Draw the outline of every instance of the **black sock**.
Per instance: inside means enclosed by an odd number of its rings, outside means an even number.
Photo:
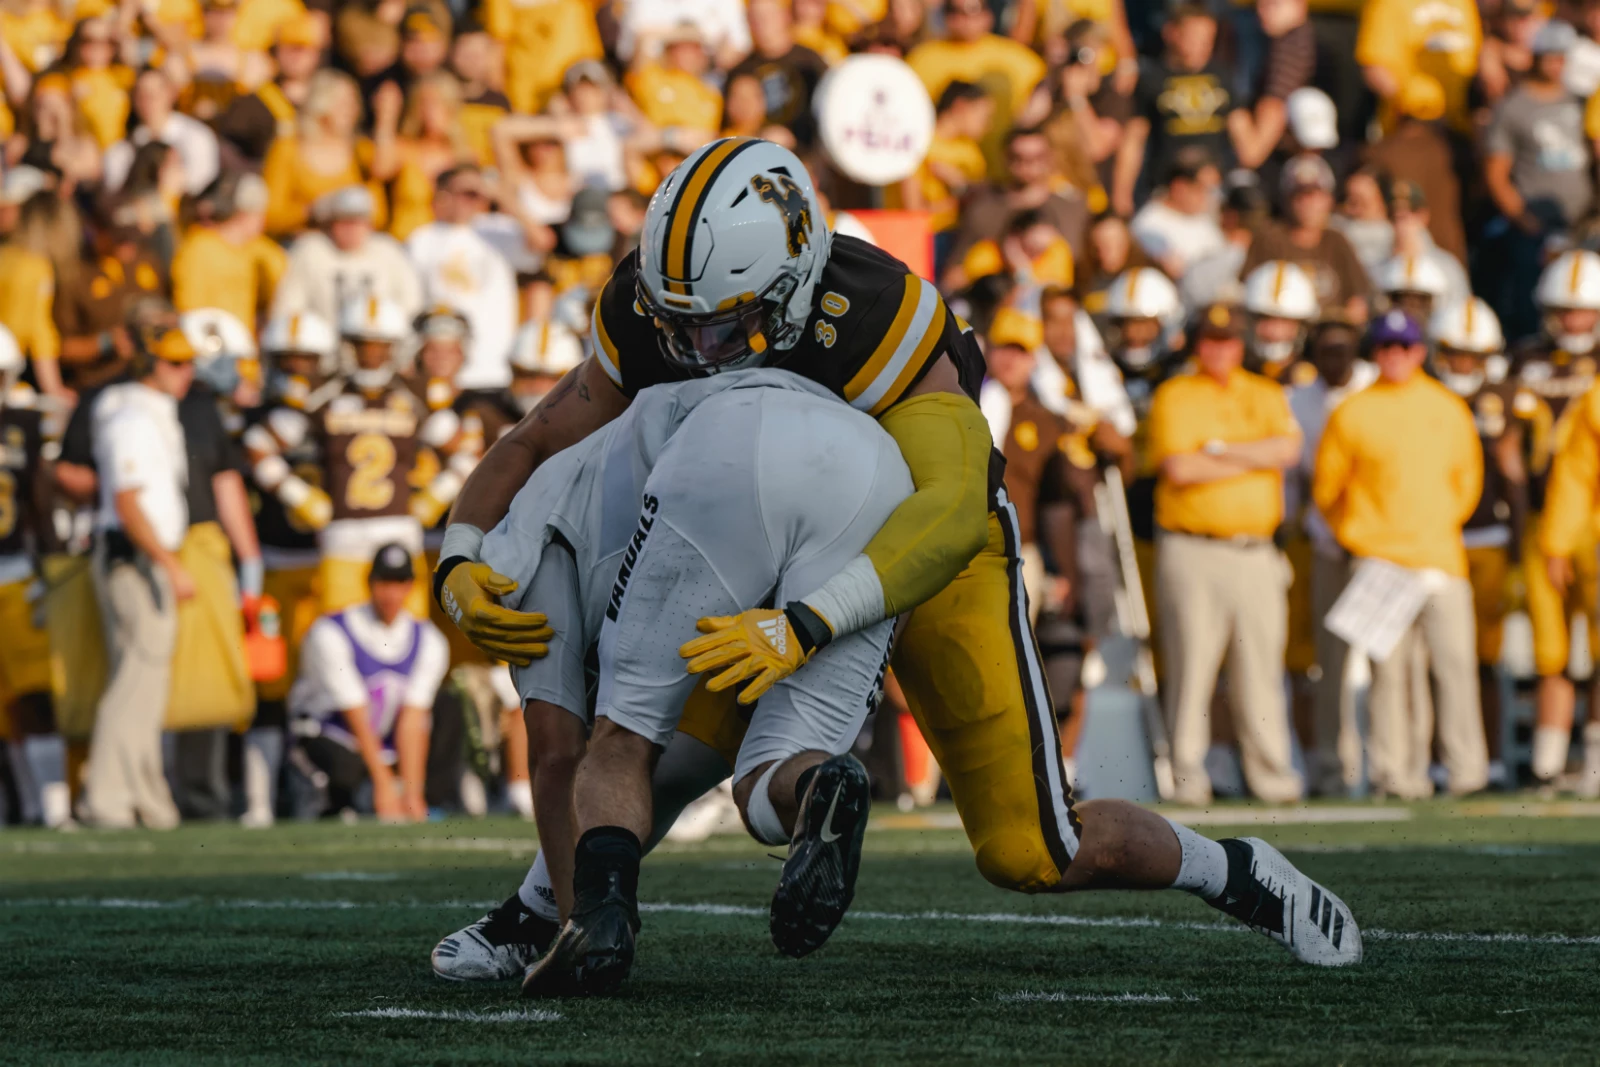
[[[633,922],[637,929],[637,890],[642,851],[639,838],[626,828],[613,826],[603,826],[590,829],[581,836],[575,850],[574,899],[574,914],[586,912],[607,903],[624,903],[634,915]]]
[[[820,765],[820,764],[808,768],[800,773],[795,784],[795,796],[797,807],[803,808],[806,792]]]
[[[517,911],[516,940],[521,943],[531,944],[541,956],[545,952],[559,931],[559,925],[556,921],[547,919],[530,909],[521,899],[520,891],[512,896]]]
[[[1250,846],[1239,839],[1223,839],[1218,842],[1227,854],[1228,865],[1226,886],[1223,894],[1210,902],[1213,906],[1249,925],[1260,927],[1281,933],[1284,928],[1283,901],[1278,896],[1268,893],[1252,873],[1253,852]]]

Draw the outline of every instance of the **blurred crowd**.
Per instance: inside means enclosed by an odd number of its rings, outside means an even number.
[[[1600,320],[1596,155],[1600,148],[1600,0],[473,0],[0,0],[0,688],[5,812],[12,821],[168,826],[185,817],[273,818],[362,808],[393,819],[528,805],[526,741],[507,681],[433,607],[426,572],[451,501],[488,446],[587,354],[592,304],[615,263],[637,245],[648,197],[684,155],[717,136],[763,136],[804,158],[832,226],[921,261],[987,346],[983,399],[1027,541],[1024,571],[1070,757],[1112,661],[1156,712],[1143,725],[1165,795],[1188,804],[1240,789],[1269,802],[1364,792],[1410,797],[1532,782],[1600,792],[1600,727],[1575,734],[1578,678],[1599,646],[1593,506],[1600,401],[1590,404]],[[925,87],[935,116],[926,156],[904,180],[868,187],[823,134],[814,104],[827,75],[861,53],[900,59]],[[935,788],[901,744],[893,684],[871,739],[890,794]]]

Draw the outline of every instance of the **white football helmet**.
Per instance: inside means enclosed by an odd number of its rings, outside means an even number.
[[[647,207],[639,251],[638,300],[663,331],[665,358],[694,371],[709,373],[768,362],[797,343],[812,312],[818,284],[828,260],[832,237],[803,163],[791,151],[766,140],[735,137],[715,141],[694,152],[662,181]]]
[[[1502,353],[1505,343],[1500,323],[1494,312],[1485,301],[1475,296],[1439,310],[1433,317],[1429,331],[1440,346],[1461,352],[1484,356]]]
[[[1290,261],[1276,260],[1263,263],[1250,273],[1244,283],[1244,303],[1246,311],[1257,317],[1289,319],[1308,323],[1317,318],[1320,306],[1313,281],[1300,266]]]
[[[249,327],[229,312],[214,307],[183,312],[179,317],[179,328],[195,351],[195,375],[220,395],[229,397],[240,384],[243,363],[249,362],[256,371],[256,344]]]
[[[528,322],[518,329],[509,361],[513,369],[530,374],[541,374],[559,377],[579,365],[584,357],[579,338],[565,326],[556,322]]]
[[[1449,283],[1442,269],[1432,259],[1406,255],[1392,257],[1380,265],[1376,273],[1378,288],[1386,294],[1411,293],[1425,294],[1438,301],[1448,293]]]
[[[1573,354],[1585,354],[1595,347],[1596,337],[1593,329],[1583,333],[1572,333],[1563,329],[1556,313],[1565,310],[1600,311],[1600,255],[1584,249],[1574,249],[1563,253],[1547,266],[1541,276],[1535,292],[1535,300],[1544,315],[1547,333],[1560,347]]]
[[[339,320],[339,333],[343,338],[354,341],[376,341],[396,344],[409,337],[411,324],[403,310],[394,302],[378,296],[366,296],[347,301],[341,309]]]
[[[331,324],[320,316],[310,312],[280,316],[269,321],[261,336],[261,349],[268,355],[283,353],[304,353],[317,355],[325,372],[331,372],[338,353],[339,340]]]
[[[1181,300],[1173,283],[1158,269],[1137,266],[1125,272],[1113,281],[1107,292],[1106,313],[1110,320],[1113,339],[1113,359],[1126,370],[1138,372],[1153,365],[1171,346],[1174,333],[1181,328],[1183,312]],[[1160,325],[1160,334],[1150,344],[1130,345],[1123,336],[1123,327],[1129,320],[1156,320]]]

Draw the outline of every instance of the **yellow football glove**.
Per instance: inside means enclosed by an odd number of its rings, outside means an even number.
[[[518,582],[497,573],[488,564],[468,561],[456,563],[446,576],[439,597],[442,609],[474,644],[492,657],[520,666],[525,666],[548,653],[547,642],[555,635],[544,614],[519,612],[499,605],[498,598],[517,590]]]
[[[319,488],[309,486],[309,494],[297,505],[289,509],[289,516],[311,530],[321,530],[328,525],[332,517],[332,502],[327,492]]]
[[[410,514],[418,520],[425,529],[432,529],[449,509],[450,503],[441,500],[426,488],[412,492],[409,508]]]
[[[697,630],[704,635],[681,645],[679,655],[688,660],[686,668],[690,674],[721,671],[707,681],[707,690],[719,692],[744,682],[737,701],[743,705],[753,704],[779,681],[795,672],[808,660],[819,643],[794,625],[786,610],[754,609],[735,616],[702,617],[697,624]]]

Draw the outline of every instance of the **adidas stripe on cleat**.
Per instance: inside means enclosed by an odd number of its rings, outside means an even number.
[[[557,924],[535,914],[522,903],[519,894],[514,895],[478,920],[441,940],[431,954],[433,973],[442,978],[454,981],[501,981],[521,977],[528,966],[542,957],[557,933]]]
[[[1359,928],[1345,902],[1295,868],[1278,850],[1258,838],[1245,838],[1220,841],[1228,856],[1227,888],[1211,904],[1282,946],[1302,962],[1320,966],[1343,966],[1362,962],[1363,944]]]

